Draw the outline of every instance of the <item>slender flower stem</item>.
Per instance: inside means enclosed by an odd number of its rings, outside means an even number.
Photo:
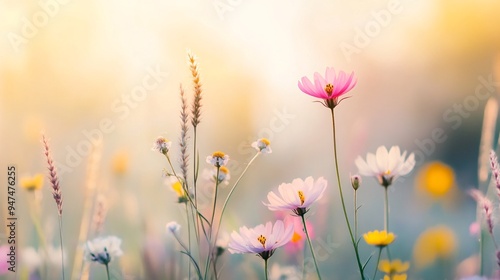
[[[388,193],[388,186],[386,187],[384,187],[385,196],[384,197],[384,229],[387,233],[389,230],[389,210]]]
[[[307,228],[304,216],[304,215],[305,214],[301,215],[302,220],[308,243],[308,244],[310,248],[311,252],[314,262],[316,270],[316,271],[318,275],[319,280],[321,280],[321,277],[318,265],[316,259],[314,251]]]
[[[480,246],[479,250],[480,262],[480,276],[484,276],[484,271],[485,253],[485,248],[484,244],[485,234],[485,230],[481,229],[480,230],[480,238],[479,242],[480,242],[479,246]]]
[[[220,214],[216,232],[214,241],[215,240],[217,240],[218,235],[222,221],[222,218],[228,202],[237,186],[244,175],[247,171],[250,166],[260,154],[258,151],[255,155],[249,162],[231,189],[224,203]]]
[[[212,244],[214,244],[214,241],[212,240],[213,232],[213,222],[215,214],[217,199],[219,180],[220,166],[217,166],[217,170],[215,179],[216,183],[215,188],[214,201],[212,213],[210,223],[210,230],[209,235],[210,237],[210,241],[208,245],[209,249],[208,255],[206,260],[205,273],[205,280],[207,277],[208,273],[208,269],[210,265],[213,247]]]
[[[372,279],[377,279],[375,278],[376,276],[377,272],[381,256],[382,248],[381,246],[379,249],[378,256],[375,268]]]
[[[263,260],[265,261],[265,279],[268,280],[268,259]]]
[[[215,214],[216,209],[217,197],[219,181],[220,166],[217,166],[216,176],[215,180],[216,182],[215,189],[214,202],[213,207],[212,214],[210,222],[211,228],[210,233],[210,237],[212,237],[213,231],[212,233],[213,222]]]
[[[189,213],[187,203],[183,203],[185,204],[186,216],[188,232],[188,252],[192,253],[191,252],[191,234],[189,218]],[[191,262],[188,262],[188,279],[191,279]]]
[[[357,206],[357,190],[354,190],[354,239],[357,240],[358,223],[357,214],[358,211]]]
[[[64,256],[63,243],[62,226],[62,216],[59,216],[59,229],[60,241],[61,259],[62,277],[63,280],[65,279],[64,266]]]
[[[335,162],[336,172],[339,190],[343,211],[346,222],[351,239],[352,244],[354,248],[357,262],[359,270],[361,275],[361,279],[364,280],[365,278],[362,265],[360,259],[357,245],[353,235],[352,231],[348,217],[343,196],[342,188],[341,183],[339,171],[337,152],[335,125],[334,109],[331,107],[332,128],[333,138],[333,149]]]
[[[107,278],[108,280],[112,279],[110,277],[109,268],[108,264],[105,264],[106,268]]]

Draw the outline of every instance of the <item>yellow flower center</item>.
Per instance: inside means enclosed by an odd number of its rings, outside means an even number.
[[[384,175],[390,175],[391,174],[391,170],[388,170],[384,172]]]
[[[217,152],[214,152],[212,156],[215,157],[222,158],[226,155],[224,153],[220,151],[215,151]]]
[[[262,235],[260,235],[257,239],[263,246],[265,248],[266,237],[265,237]]]
[[[331,96],[333,92],[334,86],[332,84],[328,84],[325,86],[325,90],[328,96]]]
[[[219,170],[221,173],[228,174],[229,172],[229,170],[224,166],[223,166],[219,168]]]
[[[302,191],[298,191],[298,195],[301,202],[301,205],[303,205],[305,201],[305,197]]]
[[[295,243],[298,242],[302,239],[301,235],[296,232],[295,231],[292,237],[291,242]]]
[[[261,141],[259,142],[261,142],[267,146],[271,145],[270,144],[270,142],[267,138],[263,138],[259,140]]]

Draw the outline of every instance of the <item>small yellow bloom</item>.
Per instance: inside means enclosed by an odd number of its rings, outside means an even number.
[[[380,231],[376,230],[364,234],[363,236],[367,244],[375,246],[384,247],[390,244],[395,240],[396,236],[392,233],[388,233],[385,231]]]
[[[28,178],[30,177],[25,177],[20,179],[20,186],[29,191],[32,191],[41,189],[43,185],[43,178],[44,180],[43,174],[37,173],[34,177]]]
[[[409,268],[410,266],[409,262],[403,262],[398,259],[396,259],[392,261],[386,260],[381,260],[378,267],[379,270],[389,275],[397,273],[402,273],[406,272]]]
[[[449,166],[439,161],[435,161],[428,164],[420,169],[417,178],[417,187],[434,198],[440,198],[445,196],[452,190],[455,185],[455,175],[453,169]]]
[[[432,264],[439,259],[443,259],[445,260],[450,258],[457,252],[457,239],[453,231],[449,228],[445,226],[437,226],[432,228],[428,229],[419,236],[414,246],[413,256],[415,260],[415,266],[420,269],[424,268]]]
[[[386,280],[405,280],[407,279],[407,275],[405,274],[395,274],[391,276],[387,275],[385,275],[383,279]]]
[[[184,190],[182,183],[176,178],[172,176],[173,177],[169,177],[166,181],[166,184],[171,186],[172,189],[176,194],[178,198],[178,203],[184,203],[188,201],[188,198],[186,193]]]
[[[113,156],[112,161],[112,169],[115,174],[120,174],[118,175],[124,174],[128,171],[129,163],[129,157],[128,153],[124,151],[120,151]]]

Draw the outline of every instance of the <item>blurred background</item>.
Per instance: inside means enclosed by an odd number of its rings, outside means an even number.
[[[221,230],[227,232],[277,219],[261,202],[281,183],[299,178],[324,176],[330,183],[326,194],[308,213],[321,259],[319,266],[327,279],[358,279],[354,255],[342,214],[334,169],[329,111],[298,89],[297,82],[302,76],[312,77],[314,72],[324,73],[326,66],[356,74],[358,84],[335,110],[341,175],[348,208],[352,215],[352,196],[348,175],[356,173],[355,158],[376,150],[379,145],[396,146],[416,154],[417,164],[413,172],[390,187],[391,230],[399,237],[391,248],[392,257],[410,262],[409,279],[456,279],[477,273],[478,236],[471,235],[469,228],[476,218],[476,204],[464,191],[479,186],[484,191],[488,184],[487,167],[478,175],[481,136],[494,149],[497,141],[496,114],[500,75],[500,2],[487,0],[471,1],[268,1],[223,0],[205,1],[85,1],[63,0],[19,1],[1,0],[0,7],[0,130],[3,136],[0,147],[2,167],[16,165],[18,179],[48,174],[40,140],[43,132],[48,139],[57,165],[64,202],[63,225],[67,275],[71,272],[79,248],[83,246],[79,239],[88,188],[105,197],[107,216],[101,234],[121,237],[124,254],[110,269],[115,277],[127,279],[185,279],[187,259],[178,252],[180,246],[165,231],[165,223],[176,219],[185,229],[184,209],[162,175],[168,161],[150,148],[159,134],[173,141],[171,156],[178,168],[180,125],[180,84],[191,102],[194,90],[186,50],[196,54],[202,86],[202,119],[197,131],[201,170],[211,168],[203,159],[218,149],[230,156],[231,181],[218,192],[224,198],[255,152],[250,143],[264,136],[271,141],[273,153],[259,157],[244,177],[229,204]],[[23,248],[40,246],[32,218],[37,217],[49,243],[58,246],[57,213],[46,178],[42,188],[35,192],[19,187],[17,193],[18,280],[41,276],[32,274],[40,264],[22,256]],[[359,192],[359,232],[383,228],[383,190],[373,178],[365,178]],[[262,259],[249,255],[222,255],[222,279],[263,278]],[[295,267],[302,274],[302,253],[287,254],[279,249],[270,263]],[[93,263],[88,270],[91,280],[105,278],[105,269]],[[498,268],[492,249],[485,264],[489,275]],[[362,258],[367,259],[374,249],[360,241]],[[6,191],[1,191],[2,219],[6,220]],[[200,183],[210,198],[210,181],[203,177]],[[489,120],[483,130],[483,119],[488,98]],[[367,267],[370,275],[375,266],[373,259]],[[5,274],[2,279],[13,279],[12,274]],[[425,240],[441,240],[434,245]],[[6,171],[0,175],[6,182]]]

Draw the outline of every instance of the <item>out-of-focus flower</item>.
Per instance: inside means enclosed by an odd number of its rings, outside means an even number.
[[[378,267],[379,270],[389,275],[399,274],[400,273],[404,273],[408,270],[410,266],[410,262],[403,262],[398,259],[396,259],[391,261],[389,260],[381,260]]]
[[[43,178],[44,180],[43,174],[39,173],[31,177],[24,177],[20,179],[20,186],[25,189],[29,191],[31,191],[40,190],[43,186]]]
[[[163,137],[159,136],[155,141],[151,150],[159,152],[165,155],[167,154],[172,144],[172,142],[167,139]]]
[[[180,230],[181,226],[175,221],[172,221],[166,224],[166,229],[170,232],[174,234],[177,234]]]
[[[457,239],[453,231],[449,228],[445,226],[437,226],[428,229],[421,234],[416,241],[414,246],[413,257],[415,261],[415,266],[418,270],[429,266],[439,259],[445,260],[450,258],[457,252]]]
[[[351,178],[351,184],[352,186],[355,191],[358,189],[362,182],[361,176],[356,174],[357,175],[352,175]]]
[[[21,263],[28,268],[29,271],[33,271],[37,269],[41,266],[43,260],[39,253],[35,248],[31,247],[25,247],[27,248],[23,248],[20,254],[21,259]]]
[[[292,183],[283,183],[278,188],[279,196],[273,192],[269,192],[267,196],[269,203],[264,203],[271,211],[286,210],[292,210],[297,215],[302,216],[307,212],[312,203],[321,198],[327,186],[327,182],[322,176],[315,181],[312,177],[308,177],[304,180],[298,178],[293,180]]]
[[[252,143],[251,146],[260,152],[265,153],[272,153],[272,150],[270,146],[270,142],[269,140],[265,138],[262,138]]]
[[[216,167],[221,167],[227,165],[229,158],[229,156],[220,151],[217,151],[213,153],[212,156],[207,156],[206,161],[206,162],[215,166]]]
[[[407,275],[405,274],[397,274],[390,276],[388,275],[384,275],[384,276],[383,280],[407,280]]]
[[[270,280],[298,280],[302,279],[302,273],[294,266],[281,266],[275,263],[276,264],[273,264],[270,270],[269,277]]]
[[[471,223],[469,227],[469,234],[472,236],[479,236],[480,232],[480,226],[479,222],[475,221]]]
[[[9,270],[8,271],[9,266],[8,261],[9,261],[9,257],[8,255],[10,250],[10,246],[6,245],[2,245],[1,247],[0,245],[0,275],[6,274]]]
[[[115,174],[121,175],[125,174],[128,170],[129,166],[129,154],[125,151],[120,151],[113,155],[111,164],[112,170]]]
[[[385,231],[381,231],[375,230],[376,231],[371,231],[364,234],[363,237],[366,243],[369,245],[380,247],[384,247],[390,244],[394,241],[396,237],[393,233]]]
[[[223,166],[222,165],[219,169],[218,180],[219,185],[220,183],[229,184],[230,176],[229,170],[227,167]],[[216,182],[217,173],[216,170],[212,170],[212,178],[213,182]]]
[[[185,192],[181,182],[174,176],[170,176],[166,178],[165,183],[171,187],[172,191],[174,191],[176,194],[178,199],[178,203],[185,203],[189,200],[188,199],[186,192]]]
[[[228,233],[227,232],[223,232],[218,238],[216,241],[216,255],[219,256],[223,254],[227,249],[228,245],[230,241],[230,237]]]
[[[273,225],[270,221],[264,225],[262,224],[250,229],[245,226],[239,228],[239,232],[234,231],[231,235],[231,240],[228,245],[228,249],[232,254],[237,253],[248,253],[257,254],[265,260],[272,256],[276,249],[288,243],[291,239],[293,235],[293,226],[291,225],[285,227],[283,221],[279,220]]]
[[[307,238],[304,230],[304,226],[300,218],[294,216],[285,218],[285,226],[292,225],[294,231],[291,239],[289,243],[285,245],[285,251],[290,253],[294,253],[302,251]],[[306,221],[306,227],[307,225],[308,232],[312,240],[314,237],[314,227],[310,222]]]
[[[115,236],[109,236],[107,237],[100,237],[86,242],[85,254],[85,258],[89,261],[96,262],[106,265],[116,258],[122,255],[123,253],[120,247],[123,240]]]
[[[360,156],[354,161],[359,170],[359,173],[364,176],[374,176],[382,186],[387,187],[398,177],[406,175],[411,172],[415,165],[414,153],[411,153],[406,160],[406,150],[401,154],[399,146],[392,146],[389,152],[385,146],[381,146],[377,149],[376,154],[368,153],[365,161]]]
[[[332,109],[338,105],[344,98],[339,100],[340,97],[350,91],[356,84],[356,80],[353,72],[349,75],[340,70],[337,76],[333,67],[327,67],[325,73],[324,77],[317,72],[314,73],[314,86],[307,76],[302,77],[298,84],[299,89],[303,92],[314,97],[322,99],[324,106]]]
[[[476,254],[469,257],[468,257],[459,263],[456,267],[455,271],[456,279],[465,280],[487,280],[487,278],[478,278],[477,274],[479,273],[480,269],[480,255]]]
[[[455,184],[455,175],[453,169],[449,166],[440,162],[436,161],[427,164],[421,168],[417,176],[416,182],[417,184],[417,188],[422,191],[434,198],[441,198],[447,195],[454,188]]]

